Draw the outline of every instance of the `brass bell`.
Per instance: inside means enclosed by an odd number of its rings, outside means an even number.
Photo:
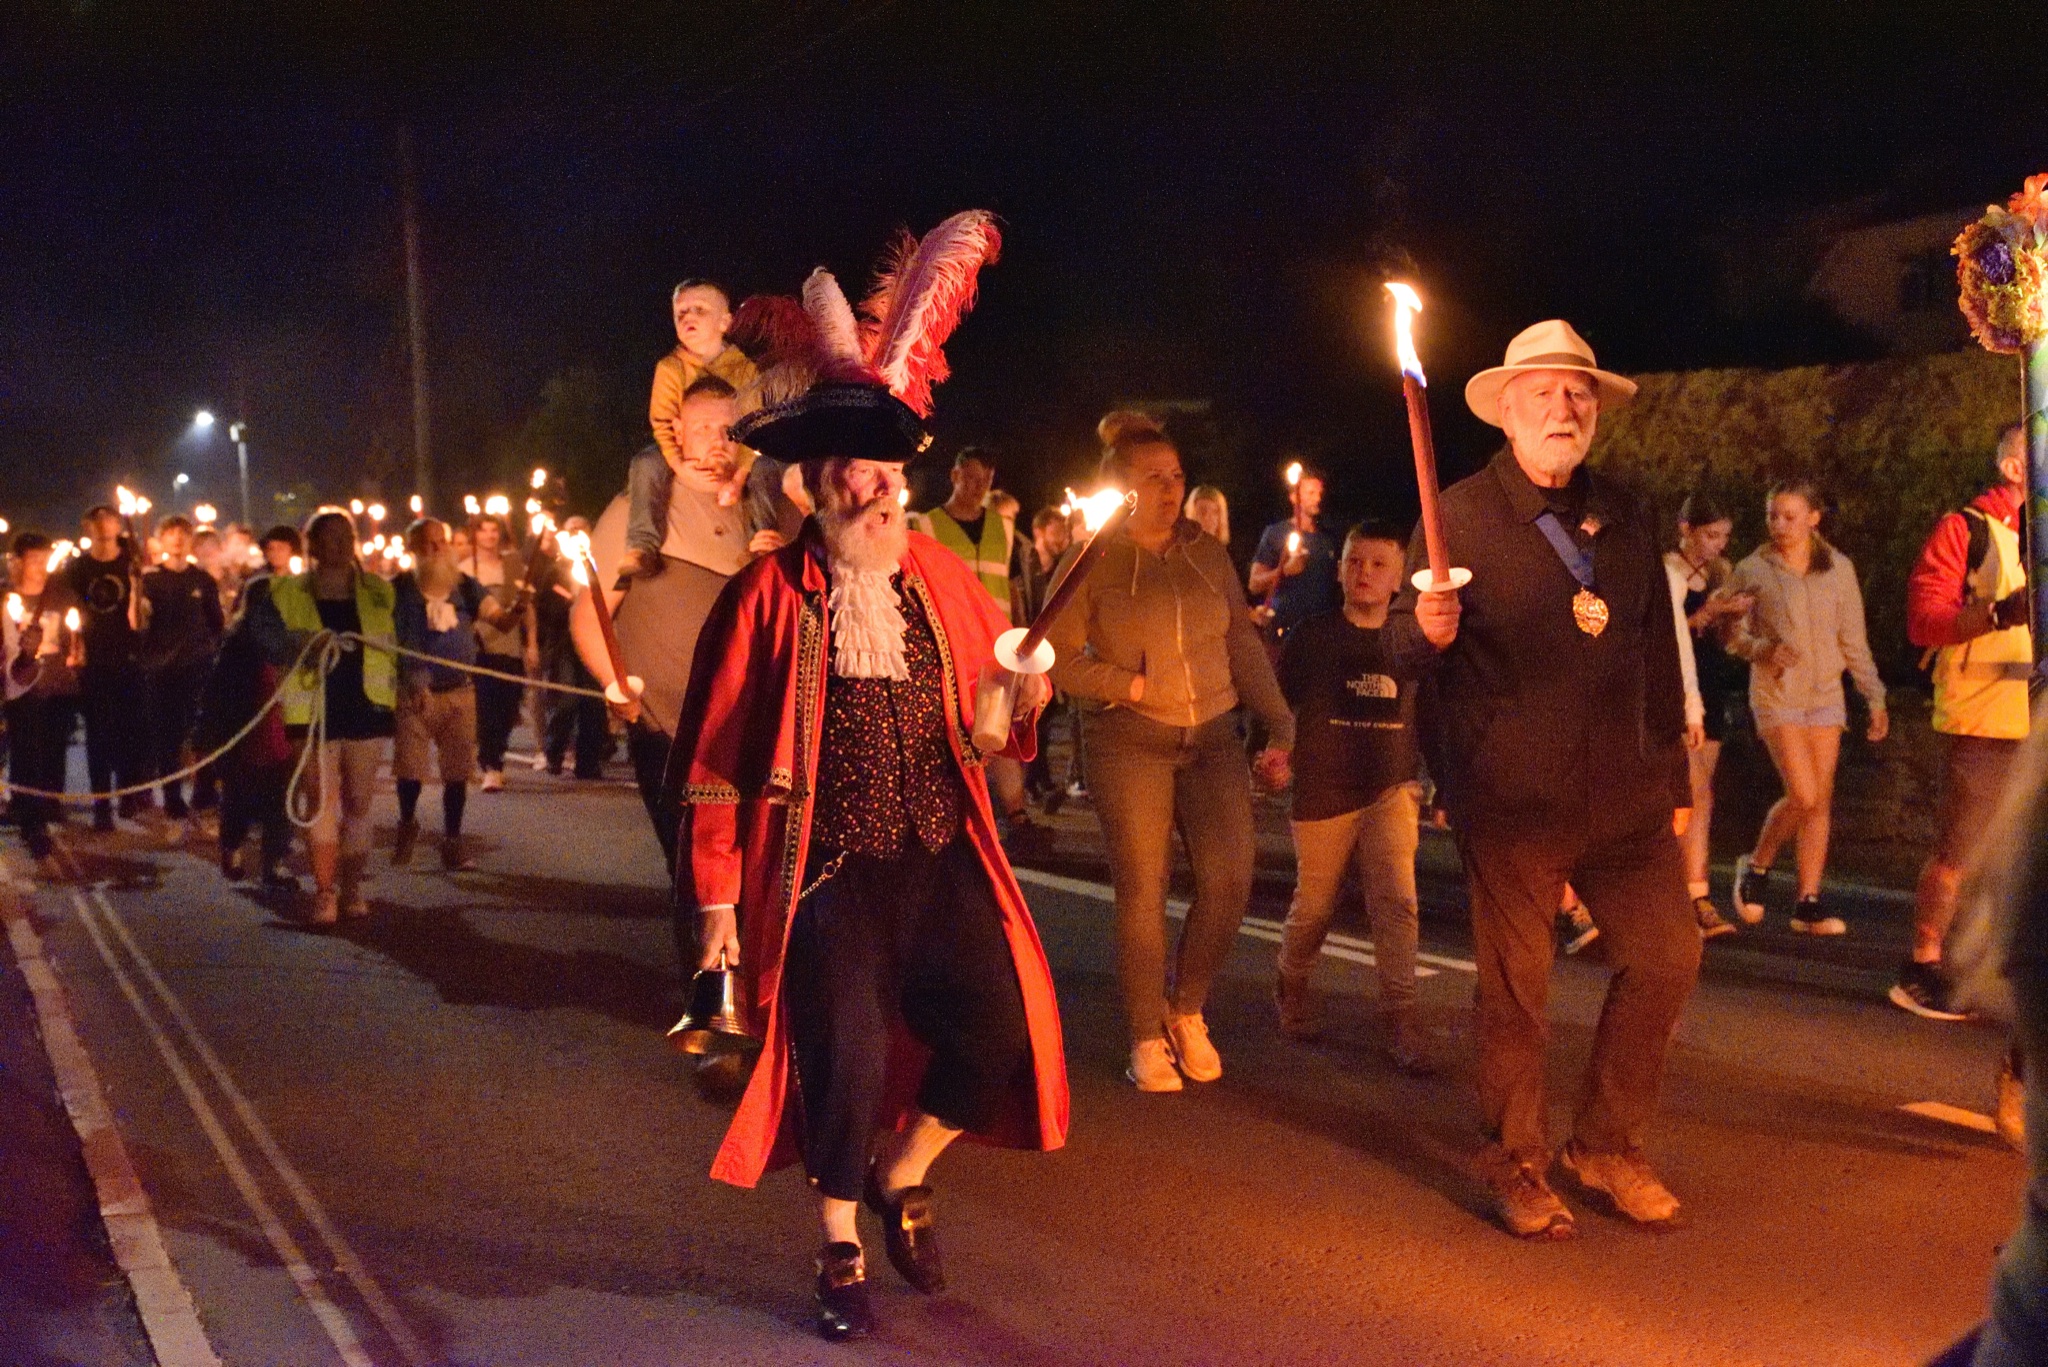
[[[721,952],[717,967],[699,970],[691,980],[688,1005],[681,1019],[668,1031],[668,1039],[678,1051],[693,1055],[743,1052],[758,1047],[759,1041],[746,1027],[738,1008],[736,979]]]

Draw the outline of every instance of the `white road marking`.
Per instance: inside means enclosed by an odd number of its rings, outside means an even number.
[[[61,1099],[78,1135],[115,1261],[131,1286],[141,1321],[159,1367],[222,1367],[200,1323],[195,1305],[169,1257],[152,1210],[109,1109],[96,1072],[78,1034],[62,985],[30,920],[23,896],[28,885],[6,872],[1,911],[17,963],[29,987],[41,1035]]]
[[[1898,1109],[1909,1114],[1987,1134],[1997,1134],[1996,1121],[1990,1116],[1937,1101],[1920,1101],[1901,1105]]]
[[[68,890],[80,921],[123,996],[128,1000],[235,1186],[245,1200],[286,1271],[348,1367],[376,1367],[344,1315],[330,1299],[291,1233],[286,1229],[193,1074],[126,969],[118,959],[87,897],[74,888]]]
[[[91,897],[186,1038],[190,1048],[214,1080],[261,1153],[330,1254],[336,1269],[347,1279],[411,1367],[420,1367],[434,1360],[333,1223],[320,1201],[285,1155],[273,1135],[198,1028],[184,1004],[168,986],[101,888],[94,888]],[[207,1103],[195,1090],[185,1093],[196,1109]],[[321,1307],[309,1295],[308,1303],[319,1316]],[[341,1327],[354,1339],[344,1320]],[[137,1003],[138,1015],[147,1009]],[[260,1190],[251,1202],[262,1200]],[[243,1191],[250,1198],[253,1187]],[[103,951],[113,969],[113,960]]]
[[[1110,903],[1114,900],[1113,889],[1105,884],[1013,865],[1013,872],[1020,883],[1026,883]],[[1333,932],[1327,936],[1322,953],[1334,958],[1368,965],[1376,963],[1371,941]],[[1418,977],[1434,976],[1437,967],[1476,974],[1476,963],[1467,959],[1422,952],[1418,956]],[[1246,915],[1240,927],[1240,933],[1255,939],[1275,943],[1279,942],[1282,922]],[[1183,919],[1190,905],[1184,898],[1169,898],[1166,905],[1169,916]]]

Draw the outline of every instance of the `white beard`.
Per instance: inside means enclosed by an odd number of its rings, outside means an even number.
[[[833,673],[842,678],[885,678],[903,682],[909,679],[904,642],[906,626],[890,569],[861,569],[840,561],[831,567],[832,582],[828,602],[834,650]]]

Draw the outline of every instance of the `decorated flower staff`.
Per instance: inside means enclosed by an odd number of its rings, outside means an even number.
[[[816,510],[796,541],[736,573],[703,626],[671,758],[672,784],[686,796],[678,897],[701,909],[698,964],[738,969],[741,1007],[764,1049],[713,1167],[713,1177],[751,1187],[771,1164],[800,1158],[822,1201],[816,1287],[819,1332],[837,1340],[872,1328],[858,1207],[880,1219],[890,1261],[921,1292],[944,1287],[927,1178],[931,1163],[964,1131],[1010,1146],[1051,1150],[1064,1142],[1069,1104],[1052,980],[1023,896],[999,844],[981,757],[970,748],[977,678],[992,668],[1007,619],[968,568],[936,542],[908,530],[900,498],[905,461],[925,447],[932,385],[946,373],[940,345],[972,302],[977,272],[998,250],[991,216],[969,211],[898,247],[859,321],[831,274],[815,271],[803,288],[808,335],[800,348],[763,368],[764,406],[737,422],[732,435],[767,457],[799,464]],[[1015,724],[1001,753],[1031,758],[1035,715],[1049,691],[1035,674],[1019,684]]]
[[[2037,528],[2048,515],[2048,173],[2030,177],[2004,208],[1989,205],[1984,216],[1961,232],[1951,251],[1958,259],[1959,305],[1979,343],[1992,353],[2022,356],[2023,398],[2029,469],[2029,506]],[[2048,638],[2048,536],[2034,535],[2028,549],[2033,605],[2032,621],[2037,685],[2044,674],[2044,638]]]
[[[1454,827],[1467,876],[1475,945],[1479,1092],[1486,1133],[1475,1167],[1505,1228],[1519,1237],[1554,1240],[1572,1235],[1575,1215],[1552,1188],[1544,1059],[1554,914],[1568,880],[1603,930],[1613,974],[1571,1136],[1557,1159],[1578,1187],[1642,1224],[1668,1224],[1680,1209],[1643,1154],[1670,1039],[1697,977],[1701,946],[1675,831],[1690,815],[1680,663],[1657,529],[1642,503],[1616,482],[1583,466],[1601,413],[1629,402],[1636,384],[1597,366],[1592,349],[1566,321],[1550,320],[1527,328],[1509,343],[1504,362],[1470,379],[1464,395],[1473,414],[1502,430],[1507,444],[1486,468],[1443,491],[1436,533],[1427,524],[1411,542],[1408,567],[1420,574],[1395,602],[1382,635],[1398,673],[1417,678],[1422,742]],[[1460,562],[1473,568],[1468,582],[1449,572]]]
[[[1977,1010],[2013,1017],[2014,1038],[1999,1084],[2001,1122],[2011,1109],[2024,1117],[2020,1135],[2030,1154],[2031,1183],[2020,1227],[2003,1247],[1993,1288],[1991,1318],[1983,1329],[1974,1362],[2048,1361],[2048,1139],[2041,1121],[2048,1112],[2048,899],[2043,898],[2041,849],[2048,820],[2044,791],[2046,733],[2028,727],[1994,819],[1978,841],[1962,889],[1962,910],[1948,939],[1958,1013]],[[1993,353],[2021,355],[2027,472],[2028,580],[2032,598],[2033,679],[2036,693],[2048,668],[2048,533],[2048,376],[2048,174],[2031,176],[2003,208],[1993,205],[1957,238],[1959,303],[1978,341]]]

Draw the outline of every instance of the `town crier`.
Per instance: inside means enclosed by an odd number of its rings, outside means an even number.
[[[960,559],[905,525],[903,463],[927,441],[921,419],[855,354],[833,355],[831,318],[846,306],[822,271],[806,284],[807,305],[832,296],[820,333],[822,382],[740,419],[733,435],[766,456],[800,463],[815,510],[796,542],[739,572],[720,596],[701,634],[671,766],[685,803],[679,892],[700,909],[700,965],[734,967],[763,1052],[711,1171],[716,1179],[751,1187],[768,1167],[800,1158],[821,1199],[824,1245],[817,1262],[818,1329],[828,1338],[858,1337],[872,1328],[857,1210],[863,1203],[881,1218],[890,1262],[921,1292],[943,1287],[926,1172],[959,1134],[1048,1151],[1064,1143],[1069,1103],[1053,982],[1025,901],[998,842],[981,755],[971,739],[976,683],[1008,621]],[[1005,756],[1032,758],[1036,712],[1049,690],[1035,677],[1023,688]]]

